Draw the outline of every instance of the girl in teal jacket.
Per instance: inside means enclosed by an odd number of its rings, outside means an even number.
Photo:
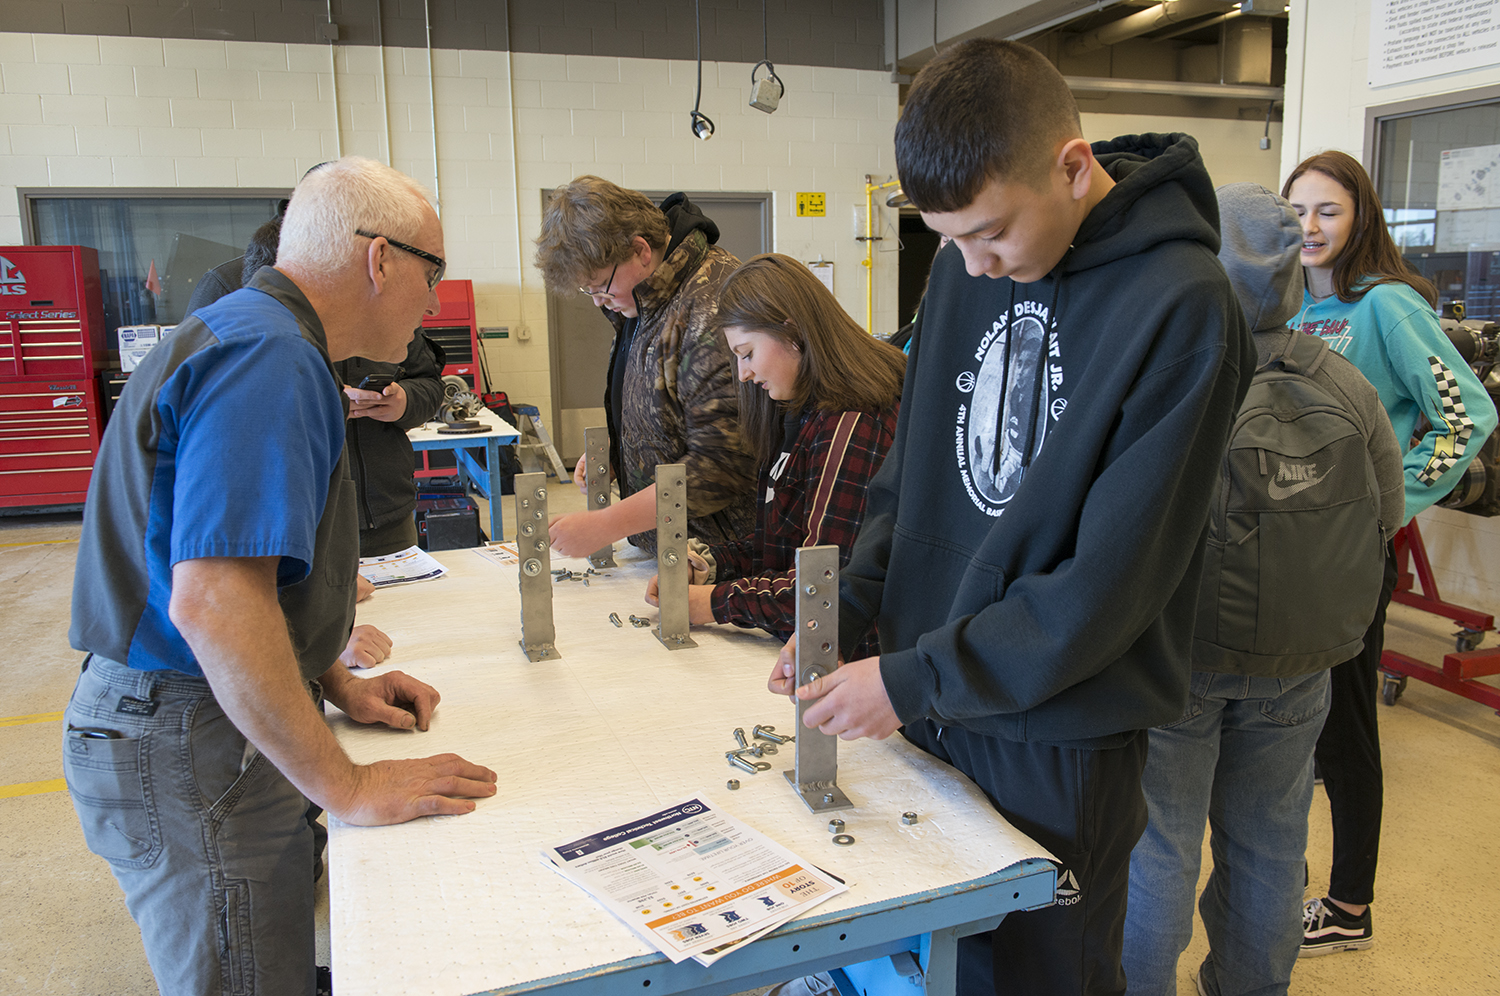
[[[1369,176],[1358,162],[1342,152],[1324,152],[1305,160],[1292,172],[1282,191],[1300,218],[1303,227],[1304,305],[1290,327],[1319,336],[1353,363],[1375,387],[1405,453],[1403,460],[1405,502],[1401,525],[1449,494],[1496,424],[1495,404],[1438,324],[1436,287],[1409,268],[1386,228],[1381,204]],[[1374,942],[1370,911],[1378,854],[1383,794],[1376,701],[1386,609],[1395,584],[1396,566],[1392,547],[1378,608],[1359,655],[1330,672],[1330,710],[1314,754],[1330,801],[1334,843],[1328,892],[1305,903],[1302,956],[1370,948]],[[1410,444],[1425,417],[1426,428],[1414,445]]]

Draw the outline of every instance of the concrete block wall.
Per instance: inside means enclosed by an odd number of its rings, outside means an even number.
[[[390,162],[434,190],[444,219],[450,276],[474,280],[480,324],[511,327],[511,339],[485,341],[493,378],[513,395],[551,410],[545,291],[532,265],[532,242],[540,228],[541,192],[588,171],[636,188],[771,192],[771,243],[779,252],[835,262],[835,290],[847,310],[863,323],[865,308],[863,233],[864,177],[892,177],[897,88],[883,72],[832,67],[779,66],[788,91],[773,116],[748,107],[751,63],[705,63],[702,109],[718,123],[714,139],[700,143],[689,131],[697,68],[692,61],[488,51],[0,32],[0,245],[22,241],[17,187],[291,187],[310,165],[351,152]],[[876,328],[895,328],[895,253],[876,255]],[[826,218],[794,218],[796,191],[827,193]],[[880,207],[879,224],[894,235],[895,213]]]

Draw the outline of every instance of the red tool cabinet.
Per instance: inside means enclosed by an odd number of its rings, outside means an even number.
[[[441,280],[436,289],[440,303],[439,315],[423,318],[422,327],[424,334],[443,348],[447,359],[442,373],[462,376],[476,392],[487,390],[480,363],[480,349],[472,285],[472,281],[467,279]]]
[[[106,341],[97,254],[94,249],[80,246],[0,246],[0,507],[83,502],[102,433],[96,374],[106,363]]]

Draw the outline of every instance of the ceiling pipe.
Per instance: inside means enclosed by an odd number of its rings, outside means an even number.
[[[1078,55],[1122,42],[1183,21],[1213,14],[1223,14],[1237,6],[1224,0],[1165,0],[1165,2],[1071,38],[1062,47],[1067,55]]]

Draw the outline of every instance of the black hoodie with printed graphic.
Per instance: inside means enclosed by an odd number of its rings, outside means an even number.
[[[882,681],[902,722],[925,718],[1009,740],[1087,747],[1117,746],[1129,733],[1177,719],[1185,703],[1206,513],[1231,423],[1254,370],[1255,352],[1233,289],[1218,261],[1218,214],[1214,188],[1191,136],[1142,134],[1093,145],[1094,153],[1116,184],[1088,214],[1065,257],[1049,275],[1029,285],[968,275],[957,245],[939,253],[913,339],[895,443],[870,487],[868,514],[843,578],[840,642],[850,649],[873,623],[879,625]]]

